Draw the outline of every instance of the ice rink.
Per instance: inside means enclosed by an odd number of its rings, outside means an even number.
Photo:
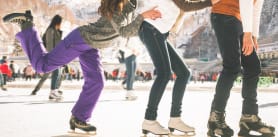
[[[31,82],[20,81],[9,83],[8,91],[0,91],[0,137],[70,137],[74,136],[67,133],[69,130],[69,119],[71,115],[71,110],[80,93],[82,82],[71,82],[67,81],[63,83],[64,99],[62,102],[52,102],[48,100],[49,89],[48,88],[50,82],[47,82],[43,89],[35,96],[29,96],[36,82],[35,80]],[[139,137],[142,135],[141,130],[141,125],[143,121],[150,88],[152,82],[143,83],[139,82],[135,83],[135,92],[138,96],[137,101],[128,101],[124,100],[125,92],[117,82],[107,82],[96,108],[93,114],[90,122],[98,128],[96,137]],[[183,110],[182,119],[188,124],[196,128],[196,137],[206,137],[207,128],[206,127],[211,103],[214,92],[215,83],[196,83],[191,82],[188,86],[183,103]],[[261,118],[265,122],[278,128],[278,85],[273,85],[270,87],[263,87],[259,88],[258,100]],[[235,131],[236,134],[239,130],[238,123],[241,113],[241,106],[242,100],[240,92],[240,87],[236,86],[233,90],[227,108],[226,121]],[[167,90],[164,95],[159,106],[158,116],[157,120],[166,128],[169,118],[171,99],[171,88],[174,83],[169,83]],[[77,134],[75,137],[81,136]],[[151,134],[149,137],[153,137]]]

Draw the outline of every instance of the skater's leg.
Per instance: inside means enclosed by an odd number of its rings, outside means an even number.
[[[155,67],[157,74],[157,76],[153,84],[150,92],[148,104],[145,115],[145,119],[142,125],[142,129],[144,134],[146,134],[150,132],[154,134],[162,135],[169,134],[169,131],[161,126],[156,120],[157,116],[157,113],[158,105],[160,101],[165,90],[166,86],[170,79],[171,73],[171,68],[168,51],[166,41],[167,36],[162,34],[151,25],[144,21],[141,27],[139,35],[141,40],[142,40],[146,47],[151,57]]]
[[[82,70],[85,82],[83,86],[82,91],[75,105],[72,110],[72,114],[78,119],[84,122],[87,122],[91,116],[91,114],[95,106],[101,92],[104,86],[104,75],[102,65],[101,66],[99,51],[95,49],[92,49],[84,53],[79,57]]]
[[[61,76],[61,72],[59,68],[57,70],[56,68],[53,72],[52,70],[51,83],[51,90],[59,89],[58,88],[59,83]]]
[[[240,21],[235,17],[221,14],[217,14],[213,13],[211,16],[211,21],[217,38],[218,44],[223,61],[223,69],[218,80],[216,87],[216,92],[212,103],[210,117],[209,116],[208,126],[209,130],[208,132],[208,136],[215,136],[215,134],[222,136],[224,135],[229,136],[233,136],[234,133],[232,129],[226,124],[225,119],[225,110],[229,96],[230,96],[230,91],[233,85],[234,81],[237,77],[241,69],[240,58],[240,37],[242,33],[242,25]]]
[[[38,72],[49,72],[53,70],[58,68],[58,67],[68,63],[78,56],[86,51],[92,49],[89,45],[85,43],[84,39],[82,38],[78,29],[73,30],[65,39],[59,42],[51,52],[47,53],[41,41],[37,33],[33,27],[31,27],[20,32],[16,35],[17,39],[21,42],[22,47],[26,53],[33,67]]]
[[[127,90],[126,97],[127,100],[133,100],[137,99],[137,97],[132,90],[133,90],[133,83],[135,79],[135,74],[136,64],[135,60],[136,62],[136,56],[134,55],[132,55],[130,56],[125,59],[126,69],[127,78],[126,79],[126,85],[127,83],[126,90]]]
[[[145,119],[150,120],[156,120],[157,114],[158,105],[160,101],[165,90],[167,84],[170,79],[171,73],[171,69],[168,51],[166,41],[166,36],[162,34],[151,25],[145,22],[144,22],[141,27],[140,34],[140,38],[144,43],[154,64],[155,68],[157,72],[157,76],[151,88],[148,105],[147,108],[145,115]]]
[[[175,129],[176,130],[183,132],[188,135],[194,135],[195,129],[192,127],[184,123],[181,118],[182,103],[186,85],[190,76],[190,72],[188,68],[185,64],[181,58],[174,49],[170,43],[167,43],[169,53],[171,62],[172,69],[175,74],[176,74],[177,78],[176,78],[173,90],[172,101],[171,112],[170,117],[171,117],[168,124],[168,127],[172,133]]]
[[[59,74],[57,78],[56,90],[57,88],[58,90],[61,86],[61,85],[63,78],[63,73],[61,68],[58,68],[59,72],[58,74]]]
[[[44,73],[40,79],[32,93],[32,95],[35,95],[41,88],[43,84],[47,79],[49,77],[50,73]]]
[[[126,67],[127,77],[126,82],[127,86],[127,90],[132,90],[133,88],[133,84],[135,76],[136,62],[135,63],[136,59],[136,56],[134,55],[132,55],[127,58],[126,59],[126,63],[125,61]]]
[[[219,112],[224,112],[227,104],[228,99],[230,95],[230,91],[232,87],[235,80],[240,72],[241,68],[240,59],[240,36],[242,33],[242,27],[241,22],[234,17],[233,16],[229,16],[218,14],[212,14],[211,18],[212,20],[212,25],[213,25],[218,42],[218,44],[223,61],[223,69],[217,82],[216,89],[216,93],[215,93],[212,105],[212,110],[215,110]]]
[[[255,48],[253,52],[251,55],[247,56],[242,55],[241,58],[243,69],[243,73],[242,94],[243,100],[242,111],[242,115],[239,124],[240,126],[239,137],[244,137],[250,135],[250,131],[257,132],[261,134],[261,137],[274,137],[275,128],[273,126],[267,125],[263,122],[261,120],[259,116],[258,115],[257,92],[257,87],[259,79],[259,75],[261,71],[260,61],[256,53]]]
[[[182,112],[181,109],[184,93],[190,74],[190,72],[188,68],[183,61],[176,51],[174,49],[172,45],[169,44],[171,43],[167,43],[167,45],[170,57],[171,62],[171,66],[173,71],[176,75],[177,76],[173,89],[172,101],[171,112],[171,117],[180,117]]]
[[[242,114],[252,114],[257,115],[258,113],[257,94],[257,87],[259,79],[259,75],[261,72],[260,60],[259,59],[254,49],[254,52],[250,55],[248,56],[242,55],[241,58],[243,70],[242,89],[242,96],[244,100],[243,101],[242,110]]]

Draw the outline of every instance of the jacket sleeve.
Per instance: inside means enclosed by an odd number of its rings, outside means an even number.
[[[112,22],[111,22],[114,29],[116,29],[116,30],[119,34],[121,36],[127,38],[125,37],[137,36],[141,25],[144,19],[142,15],[138,14],[133,21],[128,24],[123,26],[121,21],[122,21],[123,16],[114,16],[112,20],[114,20],[112,21],[116,23],[115,24],[114,26]]]
[[[202,9],[207,7],[212,6],[211,0],[206,0],[202,1],[200,0],[196,1],[192,1],[178,0],[173,0],[174,3],[181,9],[186,12],[188,12]]]
[[[239,0],[240,10],[241,19],[243,27],[243,32],[252,32],[253,26],[253,8],[254,10],[253,0]]]
[[[54,30],[50,28],[51,29],[47,29],[46,34],[46,48],[49,53],[53,48],[54,46]]]
[[[253,19],[253,36],[258,37],[259,37],[259,30],[261,17],[261,13],[264,1],[265,0],[256,0],[256,2],[254,6]]]

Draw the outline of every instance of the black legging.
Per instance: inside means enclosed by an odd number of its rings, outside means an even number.
[[[145,119],[150,120],[156,120],[157,114],[158,105],[160,101],[165,90],[166,86],[169,81],[171,77],[172,71],[176,74],[177,77],[174,85],[172,99],[171,113],[171,117],[179,117],[181,114],[181,107],[185,89],[190,75],[190,72],[187,67],[172,46],[166,41],[168,34],[162,34],[155,28],[150,24],[146,22],[143,22],[139,34],[140,38],[145,45],[149,53],[154,64],[155,68],[157,72],[157,76],[152,86],[150,93],[149,100],[145,115]]]

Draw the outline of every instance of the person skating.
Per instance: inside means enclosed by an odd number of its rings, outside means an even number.
[[[209,0],[193,2],[181,0],[164,0],[162,4],[160,0],[144,0],[144,7],[150,7],[157,6],[158,10],[160,10],[162,14],[162,18],[156,20],[152,20],[146,19],[143,23],[140,29],[139,34],[140,38],[145,45],[154,64],[157,76],[151,88],[149,99],[146,111],[144,120],[142,126],[142,131],[145,136],[150,133],[157,135],[167,135],[171,132],[173,132],[176,130],[183,132],[188,135],[195,135],[195,129],[182,121],[181,115],[182,109],[181,109],[184,93],[190,74],[188,67],[184,64],[183,60],[174,49],[173,47],[167,40],[168,35],[171,28],[177,27],[182,18],[185,11],[192,11],[200,9],[211,6],[213,2],[214,3],[218,2],[218,0]],[[170,118],[168,125],[170,132],[165,128],[156,120],[157,116],[157,112],[159,103],[165,90],[166,86],[170,79],[172,74],[172,71],[176,74],[177,78],[174,85],[173,90],[172,102]],[[181,8],[181,12],[179,8]],[[177,13],[181,13],[180,15]]]
[[[239,137],[250,137],[250,130],[261,133],[261,137],[270,137],[274,136],[274,127],[264,124],[261,120],[258,115],[257,92],[257,87],[260,71],[261,73],[260,61],[256,52],[258,48],[257,38],[259,35],[259,26],[262,7],[264,0],[222,0],[217,4],[212,7],[211,22],[217,38],[218,44],[223,61],[223,69],[218,80],[216,87],[216,92],[212,103],[210,115],[208,122],[208,131],[207,136],[212,137],[220,136],[230,137],[234,135],[234,131],[229,127],[225,120],[225,110],[228,99],[229,98],[231,89],[235,80],[240,72],[241,72],[241,66],[243,70],[242,97],[243,97],[242,114],[239,124],[240,126],[240,130],[238,134]]]
[[[51,100],[60,100],[63,98],[62,95],[63,92],[59,90],[60,86],[61,86],[62,76],[62,72],[61,68],[58,68],[53,71],[48,73],[44,73],[39,81],[36,86],[34,90],[32,91],[31,95],[36,95],[38,91],[39,91],[43,84],[48,78],[51,74],[51,82],[49,98]],[[48,52],[53,50],[57,44],[61,41],[62,37],[62,31],[60,30],[62,22],[62,18],[60,15],[56,15],[52,18],[51,22],[43,36],[43,43],[46,48],[46,49]]]
[[[69,121],[71,130],[79,129],[88,132],[96,133],[96,127],[88,123],[99,96],[104,86],[104,75],[101,63],[99,49],[108,47],[110,46],[121,37],[128,37],[138,35],[138,31],[144,19],[147,18],[155,19],[161,16],[159,11],[153,9],[147,10],[138,15],[127,25],[126,20],[130,19],[127,15],[131,14],[135,9],[137,5],[137,0],[101,0],[101,4],[99,8],[99,12],[101,16],[95,23],[93,23],[79,27],[73,31],[56,45],[54,49],[47,53],[38,36],[37,32],[33,26],[33,17],[30,10],[23,13],[12,13],[7,15],[3,18],[4,22],[9,22],[19,24],[22,30],[15,36],[20,42],[23,49],[27,55],[32,65],[38,73],[46,73],[54,70],[61,66],[67,64],[78,56],[80,62],[85,82],[80,96],[72,110],[72,116]]]
[[[124,52],[124,61],[126,68],[126,77],[122,84],[124,88],[127,92],[126,93],[126,97],[125,95],[126,100],[136,100],[137,98],[137,97],[133,91],[133,84],[135,80],[135,75],[137,63],[136,61],[136,57],[137,57],[139,53],[138,48],[139,48],[137,44],[136,46],[133,41],[133,39],[128,39],[128,40],[127,44],[121,46],[120,50]]]

